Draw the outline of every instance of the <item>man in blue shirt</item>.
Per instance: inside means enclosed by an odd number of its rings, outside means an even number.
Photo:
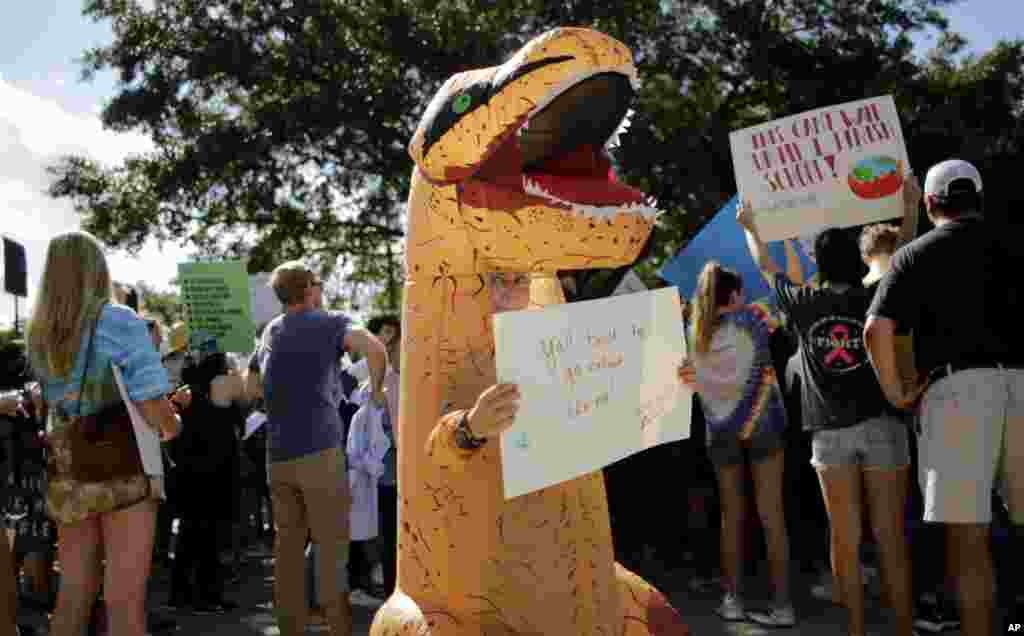
[[[286,310],[267,325],[249,366],[250,387],[262,390],[268,410],[267,433],[268,471],[276,530],[275,555],[275,611],[282,636],[301,636],[310,616],[305,595],[303,552],[308,535],[319,545],[320,596],[332,636],[351,635],[351,610],[347,587],[350,499],[337,387],[340,360],[345,351],[354,350],[368,358],[373,401],[382,406],[384,402],[382,385],[387,359],[384,345],[365,329],[352,327],[350,319],[340,313],[322,311],[321,283],[315,274],[299,261],[284,263],[273,272],[270,283]]]

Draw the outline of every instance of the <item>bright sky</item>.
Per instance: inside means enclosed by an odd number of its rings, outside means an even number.
[[[0,27],[0,142],[6,150],[0,157],[0,199],[5,209],[0,215],[0,232],[25,244],[28,254],[30,299],[42,269],[47,239],[56,233],[79,227],[78,217],[67,201],[53,201],[44,194],[49,181],[44,168],[62,154],[82,153],[115,164],[131,153],[148,149],[147,139],[134,135],[116,134],[102,130],[97,114],[103,102],[114,93],[114,77],[104,73],[88,84],[79,82],[79,67],[75,61],[87,47],[111,41],[109,25],[92,23],[81,16],[82,0],[35,0],[31,2],[12,2]],[[946,10],[952,28],[967,36],[974,51],[986,51],[998,40],[1024,36],[1024,4],[1018,0],[966,0]],[[163,253],[154,245],[148,246],[137,260],[118,253],[109,258],[115,279],[131,282],[141,280],[158,287],[167,287],[186,251],[178,246],[165,246]],[[0,322],[9,322],[13,314],[13,298],[0,293]],[[934,43],[934,36],[917,40],[925,48]]]

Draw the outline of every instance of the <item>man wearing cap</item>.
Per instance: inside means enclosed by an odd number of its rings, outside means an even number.
[[[991,490],[997,486],[1015,526],[1024,521],[1024,351],[1016,327],[1022,294],[1007,240],[983,216],[982,179],[976,168],[963,160],[948,160],[934,166],[927,174],[924,191],[927,213],[936,228],[897,251],[871,305],[865,331],[866,345],[886,396],[895,406],[909,409],[918,404],[919,477],[924,498],[924,521],[945,524],[947,532],[947,568],[958,581],[963,635],[988,636],[993,632],[993,568],[989,545],[989,528],[992,519]],[[897,329],[913,330],[915,363],[921,382],[915,386],[904,386],[897,369],[895,339]]]
[[[387,357],[383,344],[365,329],[353,327],[349,318],[339,313],[322,311],[321,280],[301,262],[292,261],[276,267],[269,282],[286,310],[267,325],[249,367],[249,374],[260,381],[247,383],[248,387],[261,386],[267,407],[268,471],[276,531],[275,552],[275,612],[282,636],[299,636],[304,633],[309,617],[304,581],[304,548],[309,535],[319,546],[319,598],[326,615],[332,636],[351,635],[351,608],[347,588],[350,503],[337,386],[340,360],[345,351],[356,350],[368,359],[373,400],[379,405],[384,405],[382,386]]]

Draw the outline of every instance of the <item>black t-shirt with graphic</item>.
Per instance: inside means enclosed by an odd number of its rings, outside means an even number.
[[[887,404],[867,354],[863,338],[865,316],[872,297],[870,291],[858,286],[839,292],[832,289],[795,285],[779,272],[773,280],[780,308],[794,329],[799,343],[798,358],[799,372],[802,379],[801,405],[805,430],[835,429],[848,427],[888,412]]]

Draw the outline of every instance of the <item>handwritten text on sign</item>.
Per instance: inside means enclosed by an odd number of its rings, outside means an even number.
[[[678,293],[673,288],[551,307],[538,311],[511,312],[495,316],[498,380],[518,384],[523,399],[513,427],[503,435],[502,450],[505,497],[514,497],[589,473],[646,448],[689,436],[690,392],[678,383],[676,369],[685,352]]]
[[[734,167],[740,193],[752,201],[762,238],[771,241],[807,234],[828,226],[843,227],[896,217],[901,213],[899,196],[908,164],[898,115],[892,98],[887,96],[823,108],[733,132],[730,137]]]

